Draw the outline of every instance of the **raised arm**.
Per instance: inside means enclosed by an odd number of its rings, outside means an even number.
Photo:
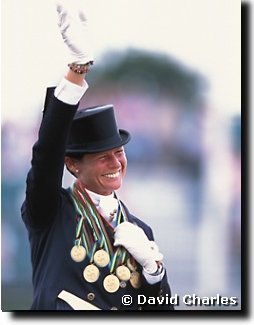
[[[42,228],[46,227],[54,220],[60,203],[65,150],[69,132],[74,115],[78,107],[78,103],[88,87],[84,79],[85,75],[88,71],[93,59],[89,46],[85,44],[87,40],[87,21],[82,8],[80,6],[81,2],[77,0],[71,0],[67,1],[58,1],[57,5],[58,23],[59,27],[64,43],[66,44],[70,54],[70,60],[68,64],[67,72],[47,102],[38,135],[38,140],[33,147],[31,167],[27,179],[26,200],[22,207],[22,215],[27,225],[36,228]]]

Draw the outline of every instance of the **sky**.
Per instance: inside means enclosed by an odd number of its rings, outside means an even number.
[[[207,78],[210,85],[210,89],[208,94],[209,104],[221,114],[230,115],[240,112],[241,96],[240,90],[241,82],[240,76],[241,70],[241,22],[240,11],[241,1],[236,0],[108,0],[83,0],[87,12],[92,33],[95,62],[101,62],[104,53],[109,50],[114,49],[121,51],[131,47],[144,49],[167,54],[189,67],[200,72]],[[42,107],[45,88],[58,82],[65,71],[68,59],[67,50],[61,39],[56,22],[54,0],[35,1],[31,0],[2,0],[2,9],[2,123],[10,120],[27,122],[32,121],[38,112],[38,107]]]

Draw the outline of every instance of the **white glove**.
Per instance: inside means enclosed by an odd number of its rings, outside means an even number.
[[[58,25],[63,39],[69,50],[70,54],[70,63],[85,64],[94,60],[93,55],[92,47],[89,33],[88,29],[88,25],[86,16],[84,12],[84,0],[56,0],[56,6],[58,17]]]
[[[129,222],[124,222],[120,224],[115,228],[115,233],[114,237],[115,239],[114,246],[122,245],[134,258],[145,270],[146,272],[151,274],[157,271],[158,267],[156,262],[163,260],[163,255],[159,251],[158,247],[154,241],[150,241],[147,237],[142,228]]]

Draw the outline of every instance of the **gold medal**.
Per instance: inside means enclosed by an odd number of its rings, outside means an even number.
[[[79,245],[80,246],[76,245],[71,249],[71,250],[70,254],[72,259],[76,262],[81,262],[85,259],[86,255],[86,250],[83,246]]]
[[[127,266],[130,270],[130,271],[134,272],[136,270],[136,266],[133,264],[132,263],[130,258],[128,258],[127,261]]]
[[[93,258],[95,264],[100,267],[104,267],[107,266],[110,260],[109,254],[105,251],[106,250],[101,249],[97,251],[96,251]]]
[[[112,293],[116,292],[119,288],[120,284],[119,280],[115,275],[111,274],[104,278],[103,285],[106,291],[110,293]]]
[[[124,281],[128,281],[130,279],[131,275],[129,268],[125,267],[127,266],[122,265],[120,266],[118,266],[116,270],[116,275],[120,280]]]
[[[135,271],[131,274],[130,281],[130,282],[133,288],[134,287],[136,289],[140,288],[141,284],[141,276],[139,272]]]
[[[97,281],[99,277],[99,273],[100,273],[98,268],[95,265],[91,264],[87,266],[86,267],[83,272],[83,276],[86,281],[92,283]]]

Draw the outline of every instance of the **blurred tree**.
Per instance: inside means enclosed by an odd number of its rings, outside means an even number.
[[[123,52],[115,51],[107,52],[87,76],[90,89],[81,102],[82,108],[107,103],[114,103],[121,127],[128,129],[133,136],[132,143],[128,150],[129,161],[140,164],[153,165],[154,162],[173,166],[180,170],[197,177],[200,171],[200,163],[202,152],[202,126],[206,105],[206,93],[208,85],[206,80],[199,72],[192,69],[180,62],[165,54],[132,48]]]
[[[88,76],[89,80],[93,84],[93,88],[101,88],[102,85],[113,86],[117,89],[126,89],[134,91],[140,91],[148,93],[157,94],[157,96],[167,96],[180,101],[185,108],[194,109],[200,108],[200,103],[203,99],[204,94],[207,88],[207,82],[201,74],[188,68],[181,63],[172,58],[167,55],[135,49],[131,49],[124,52],[108,52],[104,57],[101,64],[95,66],[92,74]]]

